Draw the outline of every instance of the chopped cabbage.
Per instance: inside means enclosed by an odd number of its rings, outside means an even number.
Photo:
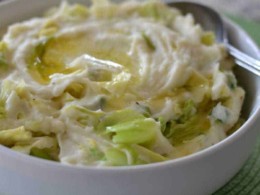
[[[31,132],[25,130],[24,126],[20,126],[22,127],[19,127],[12,129],[1,130],[0,133],[0,143],[6,146],[11,146],[18,142],[26,142],[31,140],[32,139],[32,135]]]
[[[111,126],[106,127],[106,132],[116,133],[115,134],[112,139],[113,142],[117,144],[141,144],[149,142],[154,140],[156,135],[155,133],[158,127],[155,121],[151,119],[139,119],[135,120],[121,123]]]
[[[243,89],[238,84],[232,69],[234,62],[225,50],[224,46],[215,42],[214,34],[203,30],[200,25],[195,24],[192,14],[184,16],[179,11],[156,0],[141,2],[130,1],[119,3],[113,3],[106,0],[94,0],[92,5],[88,7],[80,4],[71,4],[64,2],[48,11],[45,16],[18,23],[10,26],[0,42],[0,143],[22,153],[40,158],[81,166],[127,166],[160,162],[190,154],[203,149],[222,140],[237,128],[241,122],[240,114],[245,94]]]

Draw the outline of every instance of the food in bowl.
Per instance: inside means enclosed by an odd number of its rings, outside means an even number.
[[[0,99],[0,143],[12,149],[26,154],[67,164],[82,166],[117,166],[146,164],[168,160],[191,154],[219,142],[238,127],[240,122],[240,113],[245,93],[238,85],[232,69],[234,62],[228,55],[224,46],[215,42],[213,33],[204,31],[199,25],[195,24],[192,15],[182,15],[177,9],[171,8],[158,1],[142,2],[126,2],[118,4],[95,1],[91,7],[75,4],[62,3],[59,7],[49,10],[44,17],[37,18],[11,25],[2,39],[0,45],[1,84]]]

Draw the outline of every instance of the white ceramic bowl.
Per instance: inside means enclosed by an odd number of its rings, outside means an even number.
[[[247,91],[245,103],[243,111],[243,115],[247,120],[243,126],[237,131],[226,139],[215,145],[202,151],[186,157],[161,163],[147,165],[128,167],[102,168],[92,168],[88,167],[84,168],[74,167],[39,159],[21,154],[4,147],[0,145],[0,194],[17,195],[104,195],[174,195],[197,195],[210,194],[226,183],[239,170],[250,154],[259,133],[260,122],[259,118],[260,114],[259,106],[260,100],[260,80],[250,73],[238,67],[236,71],[240,83]],[[0,4],[0,29],[11,23],[21,21],[39,15],[45,10],[51,6],[58,4],[59,0],[10,0]],[[227,22],[227,26],[232,43],[252,56],[259,57],[259,51],[254,43],[246,33],[237,26],[230,22]],[[77,2],[84,2],[84,0],[77,0]]]

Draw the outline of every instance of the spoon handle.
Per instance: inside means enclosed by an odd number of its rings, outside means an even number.
[[[243,67],[257,75],[260,76],[260,61],[253,58],[242,52],[231,45],[229,44],[227,44],[227,47],[229,51],[230,55],[234,57],[237,64]]]

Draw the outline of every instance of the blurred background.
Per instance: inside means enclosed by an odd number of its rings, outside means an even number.
[[[199,2],[210,6],[221,12],[228,13],[228,14],[240,16],[246,19],[256,21],[254,22],[260,23],[260,0],[186,0],[189,1]],[[73,0],[69,0],[67,1],[73,2]],[[0,0],[0,2],[3,1],[3,0]],[[8,1],[9,0],[5,0],[6,1]]]
[[[190,1],[199,2],[210,6],[221,12],[227,13],[233,15],[240,16],[248,20],[252,20],[260,24],[260,0],[187,0]],[[67,0],[72,2],[74,1],[72,0]],[[4,0],[0,0],[0,1],[4,1]]]
[[[190,1],[199,2],[208,5],[212,7],[221,12],[223,12],[230,15],[241,17],[245,19],[255,21],[255,22],[260,24],[260,0],[192,0]]]
[[[247,31],[251,37],[253,37],[256,42],[260,45],[260,0],[183,0],[186,1],[198,2],[207,5],[218,11],[234,21]],[[160,0],[163,1],[176,1],[174,0]],[[8,0],[0,0],[0,2],[3,1],[10,1]],[[68,0],[66,1],[73,2],[73,0],[72,0]],[[180,0],[175,0],[178,1],[182,1]],[[134,1],[138,1],[140,0],[136,0]],[[21,1],[23,0],[18,0]],[[119,1],[121,0],[116,0]]]
[[[243,29],[247,31],[250,36],[258,43],[258,44],[260,48],[260,0],[188,0],[186,1],[198,2],[209,6],[213,8],[219,12],[235,22],[240,25]]]

